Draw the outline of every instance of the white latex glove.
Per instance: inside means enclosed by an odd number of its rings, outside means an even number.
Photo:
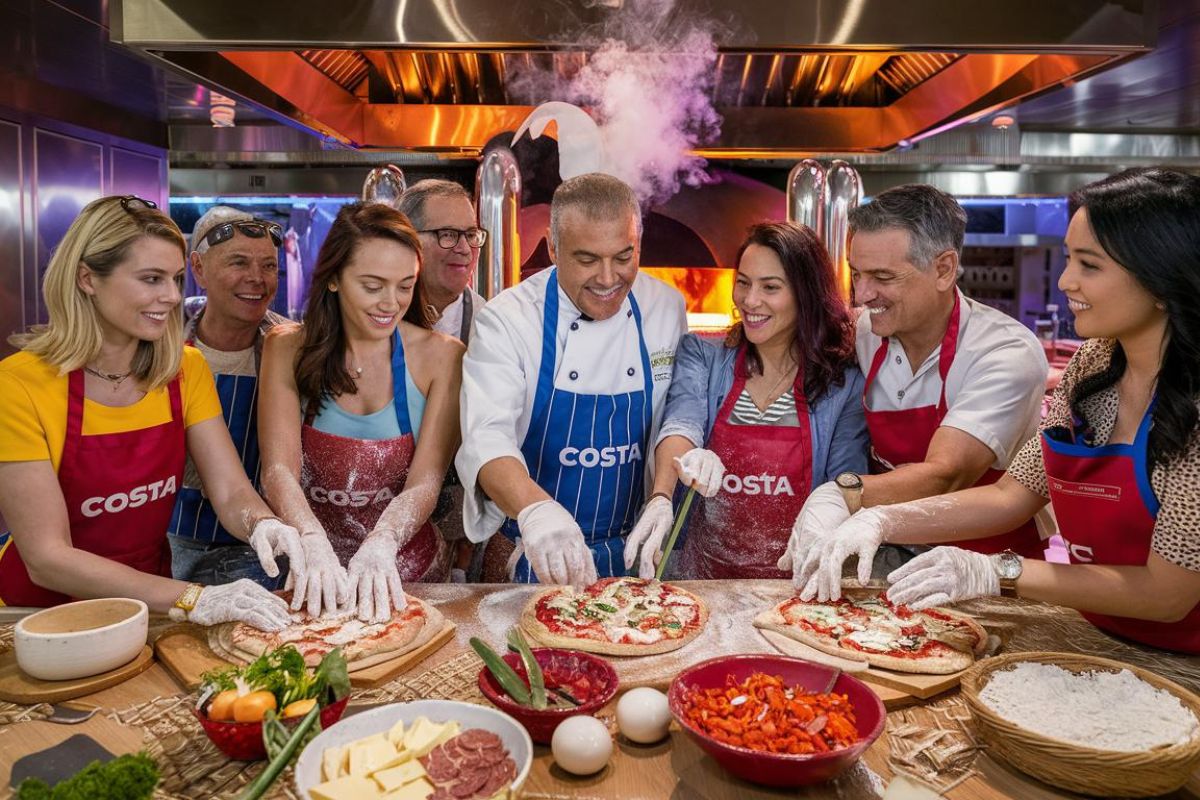
[[[346,606],[351,599],[348,577],[324,532],[306,532],[301,538],[305,564],[305,573],[295,580],[288,579],[294,588],[291,609],[298,610],[307,602],[307,611],[313,617],[319,617],[323,608],[334,609]]]
[[[969,599],[1000,594],[999,578],[988,555],[949,546],[939,546],[914,558],[889,574],[886,579],[892,584],[887,593],[888,599],[895,604],[905,604],[916,610],[950,604]]]
[[[640,547],[641,553],[638,576],[643,579],[652,579],[662,556],[661,550],[664,538],[671,529],[674,521],[673,508],[669,499],[659,495],[651,498],[644,507],[640,517],[628,536],[624,547],[624,564],[627,571],[632,567]]]
[[[194,607],[187,615],[188,621],[203,625],[212,625],[227,622],[244,622],[264,631],[278,631],[287,626],[290,621],[287,603],[279,597],[246,577],[227,584],[207,586],[201,591]]]
[[[776,564],[779,570],[791,570],[793,574],[793,583],[796,590],[802,589],[815,571],[819,562],[815,560],[809,561],[808,557],[821,541],[832,535],[835,530],[851,516],[842,492],[832,480],[819,486],[810,494],[794,522],[787,548]]]
[[[719,456],[713,451],[701,448],[693,448],[680,457],[673,459],[681,483],[689,487],[694,484],[697,492],[706,498],[714,497],[720,490],[725,472],[725,468]]]
[[[392,530],[375,530],[366,538],[350,561],[347,572],[350,586],[350,596],[357,599],[357,618],[367,623],[387,621],[390,617],[393,605],[397,610],[405,608],[406,599],[396,564],[397,552],[399,548],[397,536]]]
[[[267,576],[274,578],[279,575],[279,570],[275,557],[281,555],[287,555],[289,562],[289,569],[291,573],[303,576],[306,572],[304,555],[299,533],[296,529],[275,518],[265,518],[256,523],[248,540],[254,549]]]
[[[823,538],[807,555],[806,563],[811,564],[815,559],[816,565],[800,594],[802,600],[816,599],[820,602],[839,599],[841,595],[842,568],[845,560],[855,554],[858,558],[857,573],[860,583],[865,583],[870,580],[874,555],[883,541],[887,506],[864,509],[848,519],[831,534]]]
[[[553,500],[543,500],[529,505],[519,513],[517,521],[524,552],[538,580],[548,584],[570,584],[578,588],[594,583],[598,579],[592,556],[577,522],[566,509]]]

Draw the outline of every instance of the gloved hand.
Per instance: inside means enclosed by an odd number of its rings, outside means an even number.
[[[887,593],[888,599],[895,604],[905,604],[916,610],[954,603],[978,597],[1000,595],[999,578],[990,556],[950,546],[939,546],[914,558],[889,574],[886,579],[892,584]]]
[[[256,523],[249,538],[249,543],[254,549],[267,576],[274,578],[279,575],[279,569],[274,556],[287,555],[289,562],[289,569],[292,574],[305,575],[305,560],[300,536],[297,530],[276,518],[263,518]]]
[[[313,617],[319,617],[323,608],[336,609],[347,605],[351,599],[348,577],[324,532],[305,532],[300,538],[304,555],[305,573],[293,580],[290,574],[288,584],[294,588],[291,610],[299,610],[307,600],[307,611]]]
[[[830,481],[819,486],[810,494],[793,524],[792,531],[786,550],[776,564],[779,570],[791,570],[793,574],[793,583],[796,590],[802,589],[815,571],[818,563],[815,559],[810,562],[807,557],[819,543],[829,536],[851,516],[842,493],[834,481]]]
[[[662,555],[661,550],[664,538],[673,525],[673,510],[671,502],[668,498],[658,495],[650,499],[643,508],[641,515],[626,540],[624,551],[624,564],[627,571],[631,568],[641,547],[641,557],[637,576],[643,579],[652,579]]]
[[[377,529],[366,538],[350,561],[347,569],[351,598],[357,598],[357,618],[368,623],[387,621],[390,617],[393,605],[397,610],[404,608],[407,603],[396,564],[397,552],[399,548],[397,535],[394,531]]]
[[[212,625],[227,622],[244,622],[263,631],[278,631],[289,625],[290,619],[287,604],[283,599],[247,578],[243,578],[228,584],[206,586],[201,592],[194,607],[187,615],[188,621],[203,625]]]
[[[594,583],[598,577],[593,560],[579,525],[566,509],[553,500],[544,500],[529,505],[519,513],[517,521],[524,552],[539,581],[550,584],[570,584],[578,588]]]
[[[820,602],[839,599],[841,595],[842,568],[845,560],[852,555],[858,555],[857,575],[860,582],[865,583],[870,580],[873,558],[884,537],[885,511],[887,506],[864,509],[850,518],[829,535],[825,537],[807,554],[805,570],[812,569],[812,573],[800,594],[802,600],[816,599]]]
[[[693,448],[680,457],[674,459],[675,466],[681,482],[686,486],[695,485],[696,491],[706,498],[714,497],[720,490],[725,472],[725,468],[719,456],[713,451],[701,448]]]

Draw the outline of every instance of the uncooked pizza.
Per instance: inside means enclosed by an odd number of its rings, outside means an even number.
[[[308,665],[316,666],[326,654],[339,646],[351,670],[394,658],[417,649],[429,641],[443,629],[446,621],[436,609],[409,594],[405,609],[393,611],[390,619],[380,623],[365,623],[356,618],[353,611],[329,611],[314,619],[304,609],[291,612],[291,624],[278,632],[265,632],[241,622],[218,625],[209,630],[210,645],[217,654],[248,660],[287,644],[293,645],[300,651]]]
[[[538,593],[528,604],[522,613],[521,624],[526,633],[543,645],[611,655],[646,655],[667,652],[682,647],[699,635],[709,614],[700,598],[672,584],[629,577],[604,578],[580,591],[567,587],[550,588]]]
[[[776,632],[826,653],[889,670],[928,674],[948,674],[970,667],[986,645],[987,633],[972,617],[940,607],[916,612],[905,606],[893,606],[882,593],[853,593],[839,600],[822,603],[791,598],[760,614],[754,621],[755,627]]]

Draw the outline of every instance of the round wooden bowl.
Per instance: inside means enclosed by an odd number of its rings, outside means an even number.
[[[990,750],[1018,769],[1049,784],[1078,793],[1102,796],[1143,797],[1169,793],[1183,786],[1200,763],[1200,734],[1185,743],[1148,751],[1126,752],[1089,748],[1032,732],[1005,719],[980,700],[979,693],[994,674],[1026,661],[1054,665],[1077,674],[1091,671],[1114,672],[1126,669],[1148,684],[1171,693],[1200,720],[1200,697],[1177,684],[1138,667],[1113,660],[1069,653],[1028,652],[998,656],[979,662],[962,676],[961,688],[980,735],[988,744]]]

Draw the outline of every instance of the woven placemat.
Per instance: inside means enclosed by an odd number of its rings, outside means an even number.
[[[192,712],[195,695],[183,693],[159,698],[109,713],[109,717],[120,723],[141,728],[147,751],[159,766],[161,775],[160,791],[168,798],[232,798],[265,767],[265,762],[242,762],[229,760],[209,741]],[[466,652],[416,676],[399,678],[378,688],[354,692],[350,705],[402,702],[419,699],[444,699],[483,704],[487,703],[477,688],[477,677],[482,663],[474,653]],[[290,768],[273,786],[267,797],[296,800]]]

